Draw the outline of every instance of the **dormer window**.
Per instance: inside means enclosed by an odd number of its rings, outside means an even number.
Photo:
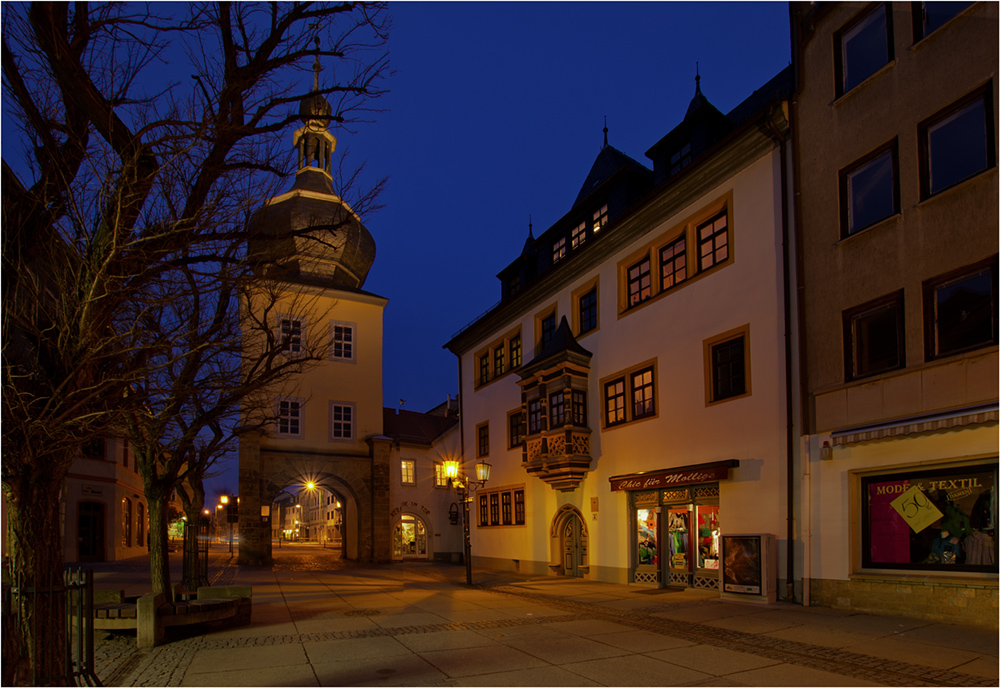
[[[586,241],[586,226],[585,222],[581,222],[577,227],[573,228],[571,235],[571,248],[576,249]]]
[[[566,238],[562,237],[553,244],[553,258],[552,256],[553,264],[565,258],[567,252],[566,243]]]
[[[593,218],[592,230],[595,234],[608,223],[608,208],[606,204],[594,213]]]
[[[672,175],[676,174],[683,168],[692,162],[692,152],[690,143],[687,143],[673,154],[670,159],[671,170],[670,173]]]

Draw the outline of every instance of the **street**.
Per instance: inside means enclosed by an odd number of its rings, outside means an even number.
[[[99,643],[99,676],[106,685],[438,685],[442,686],[605,685],[615,686],[710,685],[933,685],[982,686],[997,685],[997,631],[785,604],[762,606],[721,602],[715,592],[691,590],[669,591],[553,577],[535,577],[475,569],[473,589],[465,586],[463,566],[412,562],[374,566],[342,561],[336,552],[315,545],[283,543],[273,567],[236,567],[226,552],[214,547],[209,575],[219,581],[253,586],[253,621],[251,626],[203,629],[201,635],[174,636],[172,641],[145,653],[135,650],[134,634],[109,637]],[[128,573],[102,572],[96,577],[99,589],[128,581],[132,595],[141,589],[136,565],[117,565]]]

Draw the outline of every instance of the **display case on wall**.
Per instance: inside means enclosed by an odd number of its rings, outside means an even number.
[[[777,559],[775,534],[722,534],[721,598],[730,600],[768,604],[776,602],[776,587]]]

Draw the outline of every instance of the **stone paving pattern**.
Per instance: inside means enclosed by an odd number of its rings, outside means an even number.
[[[573,579],[528,577],[506,572],[474,571],[475,587],[466,587],[462,566],[416,562],[372,567],[341,561],[332,550],[287,545],[276,551],[274,567],[237,567],[227,551],[214,552],[208,575],[213,584],[253,585],[253,622],[250,626],[177,629],[168,644],[146,651],[137,650],[133,633],[108,633],[97,643],[97,673],[105,685],[154,686],[214,685],[314,686],[318,685],[495,686],[656,686],[677,685],[776,686],[781,685],[998,686],[998,635],[996,630],[785,604],[764,606],[723,602],[716,593],[695,590],[659,591]],[[129,596],[148,590],[148,570],[139,562],[100,565],[95,575],[97,589],[123,587]]]

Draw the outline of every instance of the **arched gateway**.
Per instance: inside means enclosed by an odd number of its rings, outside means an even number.
[[[361,561],[385,562],[391,559],[391,539],[389,494],[388,490],[390,439],[380,437],[369,440],[370,454],[366,456],[332,455],[297,455],[285,451],[262,448],[260,435],[251,438],[244,436],[241,441],[239,461],[240,499],[240,529],[239,560],[241,564],[262,565],[272,562],[272,541],[270,521],[270,506],[279,493],[292,486],[303,486],[307,480],[338,494],[342,499],[342,525],[343,553],[346,558]],[[265,517],[261,507],[267,507]]]
[[[301,102],[300,115],[304,125],[293,134],[300,164],[291,190],[271,199],[250,218],[247,254],[259,279],[247,306],[249,321],[257,326],[244,334],[244,358],[273,365],[300,359],[306,367],[301,374],[245,404],[242,415],[244,429],[239,448],[239,563],[257,565],[271,563],[271,504],[283,489],[314,482],[342,496],[344,554],[354,560],[379,562],[391,560],[389,489],[390,439],[383,436],[382,387],[382,313],[388,300],[361,289],[375,256],[375,241],[353,210],[334,193],[330,169],[336,140],[327,130],[331,112],[330,104],[318,93],[319,65],[317,60],[313,94]]]

